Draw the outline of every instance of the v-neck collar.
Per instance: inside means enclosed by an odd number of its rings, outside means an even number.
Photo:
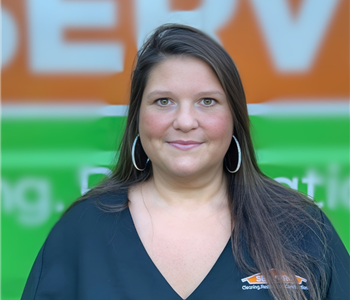
[[[230,238],[229,240],[216,261],[208,273],[203,279],[200,283],[195,289],[187,298],[183,299],[172,287],[159,270],[150,257],[145,248],[141,240],[137,231],[129,209],[129,206],[124,211],[126,215],[127,221],[130,225],[129,229],[132,229],[132,234],[139,245],[139,253],[141,257],[152,271],[152,273],[156,275],[160,281],[168,287],[169,293],[171,293],[179,300],[192,300],[201,293],[201,288],[205,285],[208,280],[209,282],[213,272],[214,274],[217,268],[221,269],[222,261],[228,261],[227,258],[232,260],[231,242]]]

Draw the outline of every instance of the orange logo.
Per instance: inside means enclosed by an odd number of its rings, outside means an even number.
[[[243,282],[247,282],[250,284],[267,284],[267,282],[265,278],[265,276],[260,273],[258,273],[242,279],[240,280]],[[272,269],[271,271],[270,269],[270,273],[275,276],[275,278],[281,277],[280,278],[286,283],[292,283],[292,280],[291,280],[286,273],[282,272],[278,276],[276,270]],[[304,282],[305,284],[307,281],[308,280],[299,276],[295,275],[296,278],[299,285],[300,285]]]

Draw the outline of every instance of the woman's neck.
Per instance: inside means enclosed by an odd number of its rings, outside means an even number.
[[[140,186],[143,196],[149,200],[149,204],[164,208],[165,209],[177,209],[191,211],[196,210],[200,207],[207,207],[213,209],[220,209],[222,206],[227,204],[227,184],[225,176],[222,169],[215,172],[211,172],[207,174],[190,178],[188,177],[175,178],[154,170],[153,176]]]

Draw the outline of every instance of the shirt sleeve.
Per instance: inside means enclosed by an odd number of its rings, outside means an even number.
[[[60,299],[65,300],[88,299],[98,299],[85,296],[86,285],[92,285],[96,268],[104,257],[106,246],[113,236],[113,225],[115,222],[115,218],[114,214],[106,214],[96,207],[94,199],[86,199],[75,206],[62,216],[58,222],[54,225],[49,234],[34,263],[23,292],[21,300],[35,300]],[[85,278],[89,277],[89,281]],[[85,276],[89,274],[92,276]]]
[[[78,289],[79,271],[78,266],[79,257],[78,253],[79,249],[80,241],[89,239],[89,231],[87,221],[92,220],[91,226],[95,225],[94,220],[90,218],[92,214],[87,214],[86,221],[84,217],[84,212],[91,211],[93,207],[87,203],[83,205],[77,206],[62,217],[54,226],[50,232],[34,263],[23,292],[21,300],[36,300],[59,299],[69,300],[78,299],[77,294]],[[80,222],[83,218],[85,220]]]
[[[329,283],[327,296],[326,300],[343,300],[350,299],[350,258],[348,253],[338,234],[336,232],[334,228],[326,216],[323,214],[324,223],[326,226],[328,251],[330,268],[329,269]]]
[[[43,254],[45,247],[46,243],[46,241],[40,250],[38,255],[31,270],[30,274],[28,278],[22,295],[21,300],[34,300],[35,296],[39,283],[42,271],[43,259]]]

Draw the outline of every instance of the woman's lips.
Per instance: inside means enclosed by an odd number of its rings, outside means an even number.
[[[189,141],[180,140],[177,140],[173,141],[169,141],[168,144],[178,149],[183,150],[187,150],[195,148],[201,145],[202,144],[201,142],[193,141],[189,140]]]

